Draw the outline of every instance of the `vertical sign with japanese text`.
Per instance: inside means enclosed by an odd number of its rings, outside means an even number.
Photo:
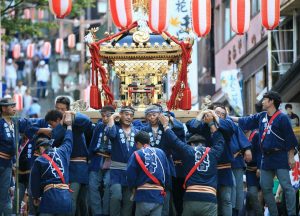
[[[173,35],[178,37],[180,40],[184,40],[184,38],[189,37],[194,37],[195,41],[193,47],[192,55],[191,58],[192,62],[188,68],[188,81],[192,94],[192,110],[196,110],[199,108],[198,93],[198,65],[197,67],[198,62],[197,41],[196,36],[188,31],[192,29],[191,24],[191,10],[190,6],[191,4],[190,0],[175,0],[170,2],[170,17],[168,29],[168,32]],[[169,92],[171,92],[171,89],[175,82],[176,81],[171,79],[169,83],[170,83],[169,88]]]

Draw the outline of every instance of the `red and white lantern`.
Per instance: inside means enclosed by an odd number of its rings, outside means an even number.
[[[149,9],[149,27],[153,32],[157,32],[160,33],[166,30],[167,30],[169,21],[168,16],[168,0],[150,0]]]
[[[28,9],[24,9],[24,19],[30,19],[31,17],[31,13],[30,9],[26,8]]]
[[[30,11],[30,17],[33,22],[35,18],[35,8],[31,8]]]
[[[68,47],[70,48],[74,48],[75,47],[76,39],[75,34],[70,34],[68,37]]]
[[[11,10],[9,13],[9,16],[12,18],[16,17],[15,16],[15,10]]]
[[[14,59],[19,59],[20,57],[21,52],[21,48],[20,44],[15,44],[12,51],[12,55]]]
[[[194,33],[199,37],[204,37],[210,32],[211,28],[211,0],[193,0],[191,1],[192,15],[192,25]]]
[[[23,108],[23,98],[22,94],[15,93],[13,97],[13,99],[16,103],[16,109],[17,111],[21,111]]]
[[[275,29],[278,26],[280,18],[280,0],[261,0],[261,10],[262,24],[266,29],[271,30]]]
[[[230,10],[231,14],[231,29],[239,35],[241,35],[248,31],[250,24],[250,0],[231,0]]]
[[[27,53],[27,58],[31,59],[32,58],[33,58],[35,50],[35,44],[31,43],[33,44],[29,44],[27,47],[27,50],[26,55]]]
[[[49,6],[50,10],[56,18],[58,18],[62,19],[70,14],[70,13],[72,9],[72,0],[49,0]]]
[[[129,26],[133,23],[133,11],[132,0],[109,0],[112,19],[115,25],[119,28],[123,29]]]
[[[55,52],[59,54],[61,54],[63,52],[64,42],[62,38],[58,38],[57,40],[56,38],[55,45]]]
[[[44,16],[44,10],[40,9],[38,9],[38,20],[43,20]]]
[[[51,43],[49,42],[45,42],[43,46],[43,55],[45,59],[50,58],[51,54]]]

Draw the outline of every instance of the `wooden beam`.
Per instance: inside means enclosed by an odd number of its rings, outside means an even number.
[[[176,118],[177,119],[184,123],[191,119],[196,118],[196,116],[201,112],[199,111],[173,111],[174,114]],[[93,122],[97,122],[100,118],[101,120],[101,116],[99,111],[84,111],[80,113],[82,113],[90,117],[90,118]],[[136,111],[134,117],[134,119],[139,119],[143,120],[145,119],[145,115],[144,112],[140,111]]]

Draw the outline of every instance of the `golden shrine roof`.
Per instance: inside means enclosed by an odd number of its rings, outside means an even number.
[[[165,36],[157,34],[150,34],[146,32],[140,31],[135,31],[137,32],[124,34],[113,40],[110,43],[102,44],[100,48],[100,54],[102,58],[105,58],[119,60],[124,59],[128,60],[133,59],[176,59],[180,57],[182,52],[181,47],[174,42],[169,39]]]

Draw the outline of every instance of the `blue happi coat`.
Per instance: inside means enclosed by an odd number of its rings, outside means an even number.
[[[72,128],[73,132],[73,138],[74,146],[72,150],[69,168],[70,176],[70,183],[75,182],[84,184],[88,184],[89,181],[88,176],[88,164],[87,160],[88,156],[88,150],[85,137],[84,132],[92,129],[92,123],[89,118],[89,117],[85,115],[80,113],[76,113],[73,126]],[[85,162],[72,161],[73,158],[77,158],[79,157],[86,158]],[[61,129],[65,131],[65,128]],[[56,139],[54,135],[53,137],[55,139]]]
[[[30,190],[33,198],[41,198],[40,209],[39,207],[40,213],[57,214],[66,214],[72,212],[72,203],[71,194],[67,189],[52,188],[44,192],[44,187],[49,184],[61,184],[62,181],[56,171],[52,166],[50,162],[41,156],[36,159],[32,168],[30,179]],[[69,168],[70,157],[72,149],[73,143],[73,138],[72,131],[68,130],[65,133],[65,137],[61,146],[57,148],[50,149],[45,152],[49,157],[53,159],[63,174],[66,184],[70,183],[69,182]]]
[[[194,185],[199,185],[204,187],[209,190],[213,189],[216,190],[217,188],[217,167],[218,161],[223,153],[225,142],[221,133],[216,131],[212,136],[209,143],[211,147],[210,151],[206,157],[200,165],[188,180],[186,183],[186,187]],[[177,152],[182,155],[183,159],[183,165],[186,176],[194,166],[201,158],[205,151],[205,147],[201,146],[192,147],[192,146],[186,144],[176,137],[176,136],[169,128],[166,132],[167,139],[169,140],[168,145],[174,149]],[[216,195],[211,193],[197,192],[189,192],[186,190],[183,200],[194,201],[199,201],[210,202],[217,203]]]
[[[96,154],[100,152],[106,155],[110,155],[111,153],[111,143],[109,139],[108,138],[106,130],[107,125],[106,125],[100,120],[99,120],[93,130],[93,134],[89,148],[89,160],[90,158],[89,170],[92,171],[99,172],[106,158],[106,157]]]
[[[150,136],[150,144],[152,147],[156,147],[162,149],[165,153],[168,159],[171,173],[172,176],[176,176],[176,172],[172,157],[172,149],[167,147],[167,145],[168,141],[164,132],[163,126],[159,123],[158,133],[157,137],[154,136],[151,125],[149,122],[145,127],[141,128],[141,130],[148,132]],[[179,138],[183,141],[185,141],[185,133],[183,124],[174,118],[172,125],[170,122],[170,127]],[[176,159],[181,159],[177,157]]]
[[[119,123],[115,123],[112,127],[107,127],[107,135],[109,138],[111,142],[112,147],[111,148],[111,156],[112,164],[110,172],[110,183],[113,184],[120,184],[123,186],[127,186],[126,171],[126,165],[129,159],[129,158],[136,149],[136,147],[134,142],[134,138],[135,134],[139,131],[133,126],[131,126],[131,130],[129,139],[127,140],[123,131],[120,124]],[[121,163],[124,165],[122,167],[114,166],[114,162]]]
[[[235,155],[235,154],[239,153],[236,158],[234,158],[231,164],[233,169],[241,168],[245,168],[246,165],[244,159],[243,160],[243,155],[244,151],[251,148],[251,144],[248,140],[241,128],[236,125],[230,118],[225,119],[230,122],[231,122],[232,128],[234,132],[233,136],[231,138],[231,145],[230,145],[232,153]]]
[[[274,120],[265,137],[265,138],[262,144],[260,141],[260,145],[263,152],[262,160],[262,164],[261,168],[265,170],[289,169],[288,158],[287,152],[292,149],[298,145],[297,140],[293,131],[290,123],[289,118],[286,114],[280,113]],[[245,130],[250,130],[259,129],[259,138],[261,139],[263,132],[271,118],[271,117],[267,115],[267,112],[262,112],[257,114],[245,117],[239,118],[238,122],[240,127]]]
[[[127,173],[128,186],[133,188],[137,188],[135,195],[135,201],[138,202],[159,203],[162,204],[164,201],[164,197],[162,191],[158,190],[148,189],[138,189],[146,183],[153,185],[155,184],[144,172],[141,167],[138,163],[136,159],[135,154],[132,154],[128,162]],[[136,151],[141,158],[146,167],[149,172],[157,178],[164,188],[167,185],[170,178],[169,164],[166,157],[165,153],[161,149],[146,146],[139,150]]]
[[[253,131],[255,134],[252,139],[251,141],[250,139],[252,146],[251,150],[252,152],[252,161],[248,163],[247,162],[246,174],[246,178],[247,186],[254,186],[259,187],[259,179],[256,175],[257,168],[258,169],[260,169],[261,164],[261,160],[262,156],[260,147],[259,142],[259,135],[257,130]]]
[[[14,132],[14,128],[9,126],[9,124],[2,118],[0,118],[0,154],[8,157],[7,159],[0,157],[0,166],[5,167],[10,167],[12,166],[12,162],[15,156],[16,149]],[[19,120],[18,118],[19,133],[24,133],[26,129],[26,128],[30,126],[30,122],[28,119],[20,118]]]
[[[231,167],[231,163],[233,160],[233,154],[230,147],[231,143],[231,138],[234,133],[233,127],[232,126],[232,122],[226,119],[219,119],[218,129],[222,134],[224,138],[225,142],[224,150],[223,151],[221,156],[218,161],[218,185],[221,186],[233,186],[233,177]],[[212,143],[212,139],[210,135],[210,129],[207,124],[206,124],[201,121],[196,120],[198,119],[192,119],[186,123],[188,129],[191,134],[199,134],[205,137],[209,145]],[[229,168],[220,169],[224,166]]]

